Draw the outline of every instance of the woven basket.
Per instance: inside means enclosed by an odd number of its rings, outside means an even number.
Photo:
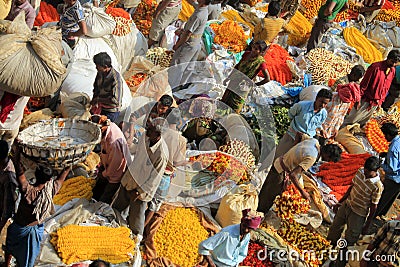
[[[55,169],[60,169],[74,165],[85,160],[87,156],[93,149],[96,144],[100,142],[101,138],[101,133],[100,128],[97,124],[83,120],[65,119],[56,118],[48,121],[42,121],[31,126],[19,133],[18,137],[23,155],[37,163]]]

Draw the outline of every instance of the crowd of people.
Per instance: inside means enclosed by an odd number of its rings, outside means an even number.
[[[108,204],[120,213],[128,208],[127,224],[139,241],[146,237],[147,226],[165,201],[176,167],[193,164],[186,161],[187,140],[180,131],[182,116],[179,108],[173,107],[174,98],[167,94],[156,101],[149,102],[138,109],[125,111],[125,117],[120,125],[122,98],[122,75],[112,67],[110,55],[102,51],[94,56],[93,60],[97,70],[91,103],[91,121],[101,127],[100,163],[93,193],[94,199]],[[371,64],[367,69],[360,65],[355,65],[347,75],[338,79],[329,89],[321,89],[313,100],[296,102],[289,110],[290,126],[277,145],[273,164],[259,192],[258,212],[245,210],[240,224],[225,227],[220,232],[199,244],[199,254],[203,256],[203,264],[211,266],[238,266],[246,256],[250,239],[249,232],[258,228],[264,215],[270,211],[276,197],[282,193],[290,182],[294,184],[304,199],[311,201],[310,195],[304,188],[301,177],[318,161],[337,162],[341,159],[342,150],[337,144],[326,144],[327,140],[335,138],[341,128],[357,123],[364,126],[384,103],[391,87],[395,83],[396,67],[400,61],[400,51],[392,49],[385,60]],[[27,181],[21,161],[20,148],[16,138],[28,97],[17,97],[12,108],[8,108],[5,92],[0,103],[0,193],[0,232],[6,225],[8,220],[13,219],[7,230],[5,266],[9,266],[12,255],[16,260],[18,266],[33,266],[38,255],[43,235],[43,222],[54,213],[52,198],[58,192],[69,173],[70,168],[58,173],[44,166],[37,167],[34,180]],[[334,247],[346,226],[344,237],[349,245],[354,245],[362,235],[367,233],[376,217],[386,215],[400,194],[400,143],[399,130],[394,123],[384,123],[381,128],[386,139],[390,144],[388,152],[367,159],[363,167],[358,170],[349,189],[334,208],[336,214],[327,237]],[[264,56],[270,45],[282,31],[299,6],[297,1],[273,1],[269,3],[267,16],[255,26],[253,39],[235,68],[253,81],[260,72],[264,78],[255,84],[261,86],[269,82],[270,78]],[[176,32],[178,40],[173,47],[174,53],[170,66],[197,61],[202,45],[202,37],[207,21],[218,17],[222,6],[229,4],[238,8],[237,1],[216,2],[209,0],[192,1],[195,10],[183,28]],[[58,8],[63,41],[73,48],[80,37],[88,33],[81,2],[77,0],[66,0]],[[320,8],[306,47],[307,52],[317,47],[321,37],[331,25],[338,13],[348,8],[348,0],[328,0]],[[157,46],[166,27],[176,20],[182,7],[181,0],[161,0],[155,12],[148,40],[148,47]],[[384,224],[368,247],[375,255],[398,252],[400,248],[400,222],[398,218]],[[27,0],[14,0],[9,14],[6,19],[13,20],[20,12],[24,12],[27,25],[32,28],[36,12]],[[239,114],[246,99],[246,94],[240,96],[227,89],[221,100]],[[365,16],[368,22],[372,21],[385,1],[365,1],[360,11]],[[122,0],[117,4],[134,16],[139,0]],[[361,262],[361,266],[395,266],[400,263],[398,258],[390,262]],[[134,124],[142,124],[146,133],[138,136]],[[227,77],[228,88],[234,88],[239,84],[231,77]],[[89,266],[110,266],[107,262],[95,261]],[[340,259],[331,264],[345,266],[346,260]],[[386,172],[383,178],[379,174],[380,167]],[[95,6],[101,5],[98,1],[92,1]]]

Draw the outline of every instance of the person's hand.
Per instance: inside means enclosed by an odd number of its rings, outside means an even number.
[[[309,201],[310,203],[311,201],[312,200],[310,195],[307,191],[303,190],[301,193],[303,198]]]
[[[360,105],[361,107],[360,102],[355,102],[354,107],[356,110],[360,110]]]
[[[328,135],[326,131],[323,129],[321,129],[320,132],[321,136],[327,139],[328,139]]]
[[[336,138],[336,137],[338,134],[338,130],[336,129],[334,129],[332,133],[332,138]]]
[[[178,47],[176,43],[173,47],[173,50],[176,51],[179,47],[179,45]]]
[[[340,208],[342,204],[341,203],[337,203],[337,204],[333,206],[333,212],[336,213],[337,213],[338,209]]]

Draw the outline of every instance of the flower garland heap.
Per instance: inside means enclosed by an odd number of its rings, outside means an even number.
[[[198,253],[198,244],[209,237],[207,230],[200,224],[199,217],[195,210],[188,208],[177,208],[169,211],[163,220],[154,237],[154,245],[157,253],[157,257],[164,257],[169,259],[176,264],[183,267],[190,267],[195,266],[199,263],[200,257]]]
[[[242,51],[246,48],[247,44],[246,42],[248,38],[245,34],[243,29],[237,22],[230,20],[225,20],[220,24],[214,23],[210,24],[210,28],[214,31],[215,35],[214,39],[214,43],[222,45],[225,48],[233,52],[237,53]]]
[[[366,136],[369,142],[375,151],[379,153],[386,152],[387,152],[389,148],[389,144],[380,128],[381,126],[376,119],[370,119],[365,126],[365,130]]]
[[[125,10],[121,8],[117,8],[109,6],[108,6],[106,10],[106,13],[112,17],[116,23],[116,26],[113,32],[113,35],[120,36],[124,36],[128,34],[133,30],[131,28],[132,24],[132,20],[129,13],[125,11]]]
[[[292,184],[279,196],[277,196],[274,202],[276,206],[275,210],[278,216],[283,219],[287,219],[291,220],[293,219],[293,215],[303,213],[307,213],[311,207],[309,201],[303,198],[297,188]]]
[[[151,28],[153,16],[158,4],[157,3],[156,1],[152,0],[142,0],[139,4],[136,10],[133,18],[137,28],[141,31],[144,36],[148,37]]]
[[[53,198],[54,204],[59,205],[63,205],[69,201],[75,198],[83,198],[89,200],[92,198],[93,194],[92,190],[96,182],[95,179],[87,178],[83,176],[76,176],[78,177],[71,178],[65,181],[62,186],[60,190]]]
[[[131,232],[129,228],[123,227],[114,228],[102,226],[89,226],[69,225],[59,229],[55,232],[51,233],[51,238],[50,242],[54,247],[59,256],[65,264],[70,265],[68,264],[89,260],[94,260],[101,259],[115,264],[127,262],[131,260],[134,253],[135,243],[130,237]]]

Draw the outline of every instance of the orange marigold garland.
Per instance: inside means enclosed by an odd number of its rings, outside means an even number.
[[[137,90],[139,86],[148,76],[147,74],[143,73],[138,73],[133,75],[126,80],[126,82],[132,93],[135,93]]]
[[[131,28],[132,24],[132,20],[130,16],[126,11],[121,8],[115,8],[110,6],[106,9],[106,13],[112,17],[116,23],[116,26],[113,32],[114,35],[120,36],[124,36],[128,34],[133,30]]]
[[[246,42],[248,38],[245,34],[243,29],[237,22],[230,20],[225,20],[220,24],[214,23],[209,25],[215,34],[214,43],[222,45],[225,48],[233,52],[237,53],[242,51],[246,48],[247,44]]]
[[[288,60],[293,61],[288,52],[283,48],[277,44],[271,44],[264,57],[268,72],[270,76],[270,79],[278,82],[284,85],[292,80],[292,74],[286,62]],[[262,73],[260,72],[259,76],[263,77]]]
[[[342,154],[342,158],[338,163],[331,162],[327,162],[321,165],[317,176],[322,178],[322,181],[332,189],[331,193],[335,195],[339,201],[346,192],[352,183],[352,181],[358,169],[364,165],[366,159],[371,156],[369,153],[359,154],[349,154],[345,153],[347,154]]]
[[[139,4],[134,14],[133,18],[137,28],[141,31],[143,35],[147,37],[149,34],[152,23],[153,16],[155,11],[157,7],[157,2],[153,0],[142,0]]]
[[[373,119],[370,119],[365,126],[365,132],[368,140],[371,145],[374,149],[376,151],[379,153],[383,152],[387,152],[389,147],[389,144],[385,138],[380,128],[380,126],[377,120]]]

